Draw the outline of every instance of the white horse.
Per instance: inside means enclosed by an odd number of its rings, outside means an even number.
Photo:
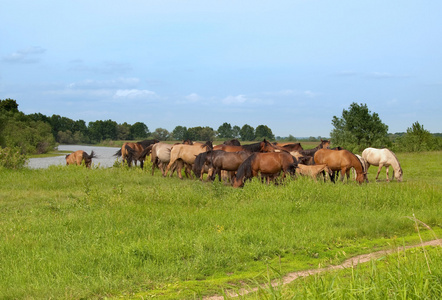
[[[376,181],[377,180],[382,167],[386,166],[386,179],[388,183],[389,179],[389,166],[392,166],[394,171],[394,177],[398,182],[402,182],[403,173],[402,169],[398,160],[394,153],[390,150],[386,148],[382,149],[370,148],[366,148],[362,153],[362,157],[366,160],[367,164],[367,169],[370,165],[379,166],[376,177]]]

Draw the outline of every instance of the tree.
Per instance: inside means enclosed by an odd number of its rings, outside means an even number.
[[[440,139],[434,136],[427,130],[425,130],[423,125],[419,124],[419,122],[412,123],[412,127],[408,128],[406,133],[401,137],[397,138],[397,143],[400,150],[413,152],[416,151],[421,151],[438,150],[441,146]]]
[[[367,147],[381,147],[389,145],[389,140],[387,136],[388,126],[381,121],[377,113],[371,113],[366,104],[358,104],[353,102],[350,106],[348,110],[343,110],[341,119],[333,115],[332,124],[334,127],[330,134],[333,145],[340,146],[352,151],[360,151]]]
[[[199,127],[194,127],[190,128],[187,130],[188,138],[194,141],[213,141],[215,136],[215,131],[210,127],[205,127],[197,126]]]
[[[88,127],[89,136],[91,140],[91,142],[95,142],[96,143],[106,139],[115,140],[117,139],[117,124],[115,121],[109,120],[104,121],[100,120],[93,122],[89,122]]]
[[[255,138],[259,140],[267,139],[268,140],[273,140],[275,139],[274,135],[269,127],[265,125],[258,125],[256,129],[255,130]]]
[[[217,131],[218,131],[218,138],[225,139],[230,139],[234,137],[233,134],[233,130],[231,124],[230,124],[226,122],[219,127]]]
[[[0,111],[2,110],[12,112],[14,113],[19,112],[18,107],[18,105],[16,101],[12,99],[8,98],[4,100],[1,100],[0,98]]]
[[[244,124],[240,131],[240,136],[241,140],[246,141],[253,141],[255,138],[255,131],[253,127],[247,124]]]
[[[161,141],[165,141],[169,139],[170,135],[169,131],[165,129],[161,128],[157,128],[152,134],[152,137]]]
[[[233,125],[232,134],[233,138],[237,138],[236,139],[240,138],[240,132],[241,128],[239,126],[235,125],[234,127]]]
[[[172,131],[172,135],[173,139],[178,140],[184,140],[188,138],[187,135],[187,128],[182,126],[176,126],[174,130]]]
[[[130,129],[130,134],[132,139],[143,139],[147,138],[150,133],[148,128],[147,125],[141,122],[137,122],[131,126]]]
[[[122,123],[124,124],[118,124],[117,127],[117,139],[120,140],[126,140],[130,139],[130,131],[131,125],[126,122]]]

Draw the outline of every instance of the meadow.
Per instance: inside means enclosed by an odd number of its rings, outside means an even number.
[[[337,264],[354,255],[411,244],[435,238],[441,234],[442,174],[442,152],[397,153],[404,172],[404,182],[385,182],[385,171],[381,172],[380,181],[375,183],[376,167],[369,168],[369,184],[317,182],[307,178],[287,179],[284,184],[267,186],[254,179],[239,190],[218,182],[203,182],[193,179],[163,178],[158,171],[151,177],[149,163],[144,170],[116,165],[112,168],[86,168],[79,166],[55,166],[44,169],[0,170],[0,299],[60,299],[101,298],[136,299],[146,298],[185,299],[201,298],[246,286],[252,287],[280,278],[286,273]],[[366,292],[373,289],[383,290],[387,284],[392,295],[403,296],[405,284],[419,280],[423,297],[430,299],[442,290],[440,265],[441,249],[428,249],[429,258],[421,251],[408,252],[342,273],[337,272],[303,279],[279,289],[261,289],[250,297],[268,299],[306,298],[361,297],[365,294],[344,294],[357,284]],[[397,286],[391,285],[390,275],[400,273],[399,265],[406,269]],[[426,269],[428,259],[431,272]]]

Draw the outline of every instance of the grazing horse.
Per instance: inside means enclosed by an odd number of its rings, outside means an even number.
[[[135,142],[125,142],[120,149],[113,155],[118,157],[121,156],[124,164],[125,160],[130,168],[132,164],[133,159],[135,164],[136,166],[139,159],[141,166],[142,167],[143,167],[143,163],[141,163],[142,161],[144,162],[145,156],[149,154],[150,152],[145,153],[147,154],[142,155],[143,151],[150,146],[154,144],[159,142],[158,140],[154,139],[150,140],[144,140],[139,142],[133,143]],[[129,151],[131,150],[125,146],[131,147],[130,148],[135,151]],[[139,158],[134,158],[137,157]]]
[[[279,143],[275,142],[272,144],[281,149],[281,150],[285,150],[289,152],[296,151],[304,150],[300,143]]]
[[[326,164],[314,165],[306,165],[298,163],[298,169],[297,167],[296,172],[297,174],[305,176],[309,176],[313,178],[316,181],[317,176],[321,173],[325,172],[329,174],[330,174],[330,171]],[[325,182],[325,178],[324,176],[324,180]]]
[[[386,171],[386,181],[389,182],[389,166],[392,166],[394,171],[393,177],[399,182],[401,182],[403,178],[403,172],[400,164],[395,154],[390,150],[386,148],[382,149],[370,148],[366,148],[362,153],[362,157],[366,160],[367,164],[367,170],[370,165],[379,166],[376,177],[376,181],[378,178],[381,170],[385,165]]]
[[[66,161],[66,165],[72,165],[70,164],[77,165],[81,165],[84,160],[84,163],[87,168],[91,168],[92,158],[96,158],[96,156],[94,152],[92,150],[90,155],[88,155],[85,151],[81,150],[79,150],[65,156]]]
[[[340,171],[341,175],[341,181],[345,180],[344,179],[344,174],[348,175],[347,176],[347,181],[348,181],[350,174],[351,167],[355,169],[357,174],[356,181],[361,184],[366,178],[366,174],[360,161],[354,154],[347,150],[339,150],[339,151],[328,149],[320,149],[316,151],[314,156],[315,164],[326,164],[328,168],[332,171]],[[335,181],[332,179],[333,183]]]
[[[242,151],[255,152],[274,152],[277,148],[273,145],[264,139],[263,141],[251,144],[238,146],[227,145],[225,144],[217,145],[213,147],[213,150],[222,150],[228,152],[238,152]]]
[[[200,153],[213,149],[212,142],[209,141],[204,144],[200,144],[186,145],[182,144],[174,145],[171,150],[170,159],[169,163],[166,169],[166,176],[173,165],[176,161],[180,159],[189,165],[193,165],[196,157]],[[182,180],[182,174],[178,171],[178,177]]]
[[[211,176],[209,176],[209,179],[214,180],[217,174],[220,182],[221,180],[221,171],[229,171],[230,173],[229,179],[231,180],[235,171],[237,171],[239,167],[252,153],[247,151],[233,152],[228,152],[220,150],[215,150],[206,152],[204,164],[208,166]],[[201,176],[202,179],[202,173]]]
[[[233,187],[240,187],[244,185],[244,181],[259,175],[267,177],[267,183],[279,175],[282,170],[282,178],[284,178],[287,173],[294,175],[297,164],[296,158],[295,158],[286,151],[282,152],[254,153],[243,162],[238,169],[233,182]]]

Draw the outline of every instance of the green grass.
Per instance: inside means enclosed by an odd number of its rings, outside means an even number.
[[[117,167],[106,169],[58,166],[45,169],[12,171],[4,169],[0,170],[0,237],[0,298],[60,298],[69,299],[115,297],[131,298],[154,297],[177,299],[190,298],[217,293],[243,283],[265,282],[268,268],[278,270],[271,278],[293,271],[338,263],[354,255],[390,247],[395,244],[420,242],[413,222],[409,219],[413,214],[440,235],[441,225],[442,176],[440,165],[442,151],[421,154],[397,154],[404,170],[404,182],[374,182],[375,166],[369,169],[369,185],[314,182],[306,178],[291,180],[280,186],[266,186],[255,180],[246,184],[243,189],[234,189],[221,183],[208,183],[190,179],[164,178],[158,173],[151,177],[148,163],[146,169]],[[430,231],[422,231],[423,239],[434,239]]]

